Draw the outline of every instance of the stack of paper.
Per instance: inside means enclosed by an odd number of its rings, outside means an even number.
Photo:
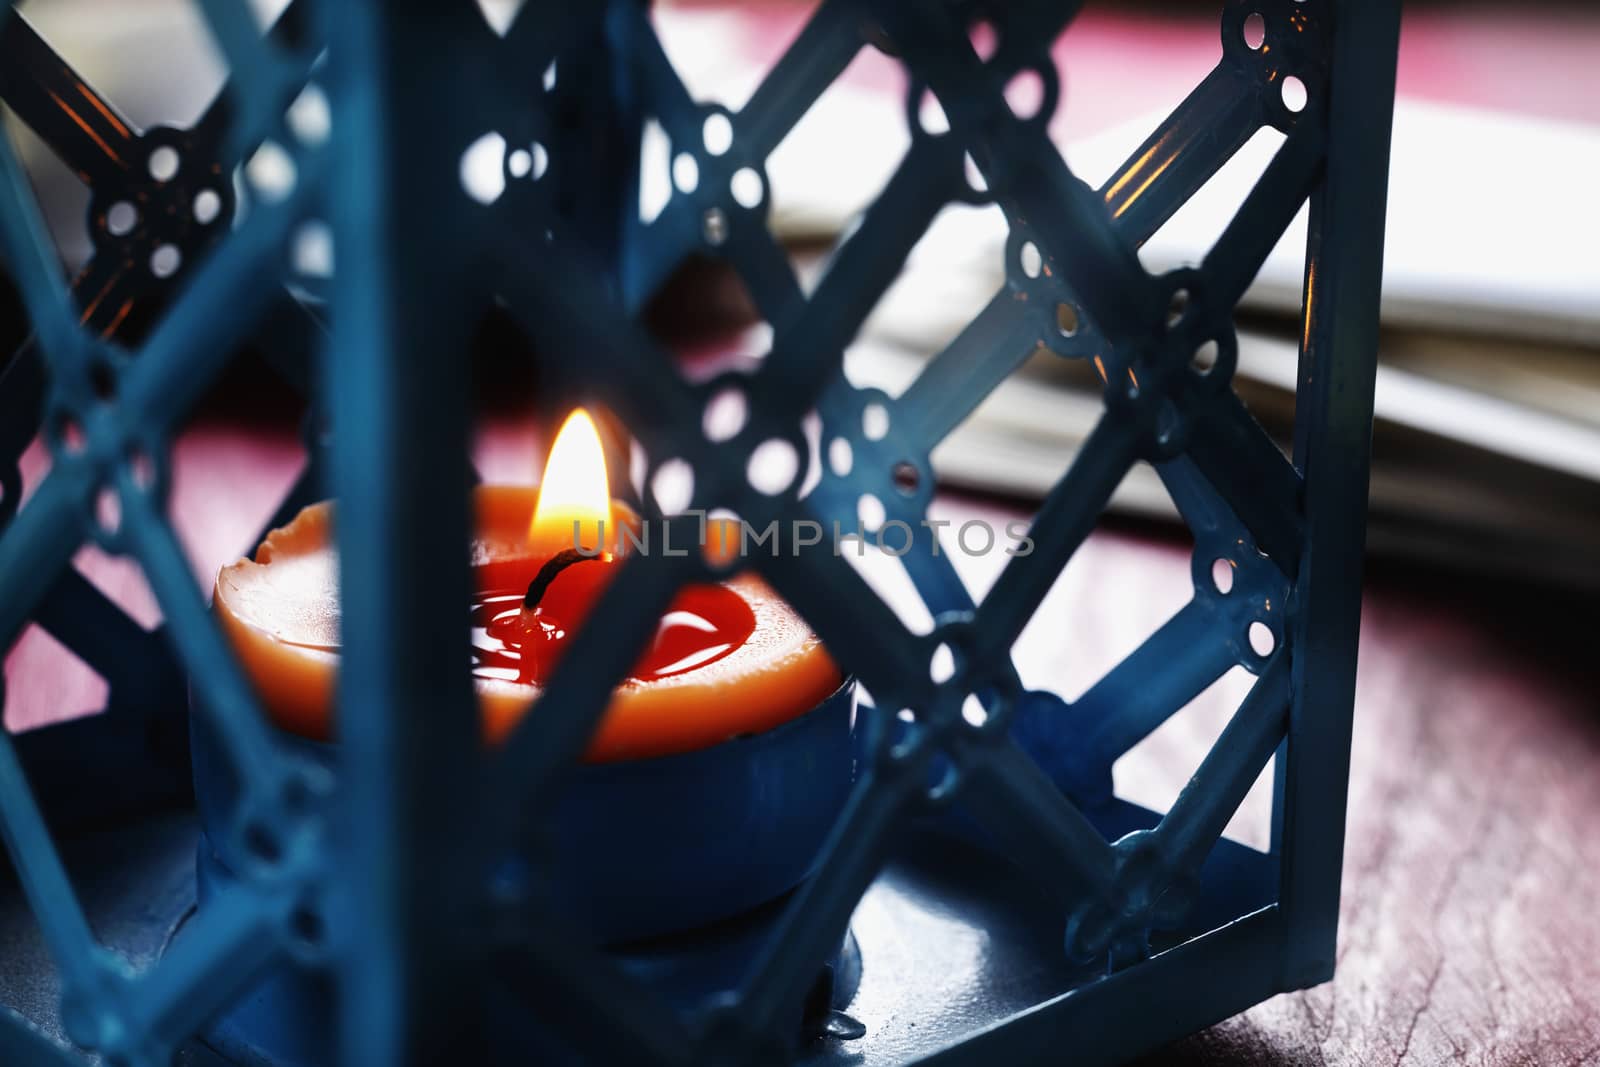
[[[1600,255],[1600,209],[1589,186],[1600,169],[1600,129],[1401,100],[1395,118],[1376,416],[1370,542],[1374,550],[1478,569],[1600,586]],[[852,381],[898,393],[1001,287],[1005,223],[997,208],[956,207],[942,214],[870,319],[847,365]],[[935,452],[935,467],[947,484],[1040,495],[1060,476],[1099,412],[1098,382],[1079,365],[1047,355],[1034,357]],[[843,87],[833,90],[772,158],[773,226],[787,239],[812,242],[838,235],[882,187],[906,148],[903,111],[891,96]],[[1305,227],[1304,210],[1267,261],[1241,305],[1238,391],[1281,443],[1290,438]],[[1140,250],[1152,272],[1200,261],[1283,138],[1268,130],[1258,135]],[[1156,115],[1063,149],[1070,166],[1091,185],[1106,179],[1160,120]],[[1174,514],[1154,472],[1141,468],[1130,475],[1112,506],[1142,513]]]

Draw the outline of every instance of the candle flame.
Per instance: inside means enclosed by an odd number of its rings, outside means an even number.
[[[578,407],[566,418],[554,441],[545,466],[536,507],[529,529],[529,542],[541,556],[579,547],[588,552],[603,547],[602,521],[607,532],[611,529],[610,493],[602,445],[595,424],[587,411]]]

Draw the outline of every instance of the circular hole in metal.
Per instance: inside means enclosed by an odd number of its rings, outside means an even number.
[[[216,221],[221,215],[223,202],[219,193],[211,189],[204,189],[196,194],[192,204],[192,213],[196,221],[202,225],[208,225]]]
[[[514,178],[524,178],[532,171],[532,157],[530,151],[523,149],[515,149],[506,156],[506,165],[508,173]]]
[[[954,676],[956,665],[954,653],[948,644],[941,642],[934,650],[930,658],[930,680],[937,684],[945,682]]]
[[[106,214],[106,229],[113,235],[122,236],[131,232],[137,224],[139,215],[136,207],[128,201],[117,201],[110,206]]]
[[[499,198],[505,188],[504,159],[506,140],[499,132],[489,132],[474,140],[464,151],[459,164],[459,179],[463,189],[469,197],[481,204],[491,204]],[[270,162],[258,163],[262,153],[258,151],[246,168],[253,184],[261,188],[262,180],[256,172],[273,170]]]
[[[297,171],[293,158],[283,147],[269,140],[259,147],[246,165],[245,170],[252,186],[261,197],[270,202],[280,201],[291,193],[297,181]],[[505,141],[498,133],[477,141],[468,152],[473,158],[472,168],[480,165],[476,160],[492,161],[494,177],[471,178],[479,186],[479,192],[469,183],[465,173],[469,166],[468,158],[463,156],[463,180],[470,194],[486,203],[498,197],[503,188],[503,178],[500,174]],[[480,196],[492,188],[493,192],[486,200]]]
[[[310,947],[317,947],[321,945],[326,935],[326,926],[321,916],[310,907],[301,905],[292,912],[289,923],[293,936],[303,944]]]
[[[1019,264],[1024,274],[1029,278],[1037,278],[1041,272],[1043,265],[1042,253],[1033,241],[1026,241],[1021,247],[1019,254]]]
[[[530,150],[532,161],[531,177],[535,181],[540,180],[548,170],[550,159],[549,152],[542,143],[536,141],[531,144]]]
[[[1208,374],[1215,367],[1219,353],[1219,344],[1214,340],[1208,340],[1200,345],[1191,356],[1191,367],[1200,374]]]
[[[1213,561],[1210,572],[1213,585],[1218,593],[1225,595],[1231,592],[1234,584],[1234,566],[1229,559],[1219,557]]]
[[[830,468],[835,475],[842,478],[848,476],[853,468],[853,449],[848,439],[844,437],[835,437],[829,442],[828,457]]]
[[[965,179],[970,188],[977,193],[986,193],[988,189],[987,181],[969,152],[964,157],[963,164]]]
[[[987,709],[976,694],[968,694],[963,701],[962,710],[962,717],[969,725],[975,728],[982,728],[989,721],[989,714]]]
[[[152,274],[159,278],[169,278],[180,268],[182,261],[182,254],[176,245],[168,243],[158,246],[151,254],[149,265]]]
[[[1308,101],[1308,91],[1303,81],[1296,76],[1290,75],[1285,78],[1281,87],[1281,97],[1285,107],[1292,113],[1299,113],[1304,109]]]
[[[57,436],[61,449],[70,454],[81,453],[86,445],[86,435],[80,422],[73,415],[62,415],[57,424]]]
[[[314,806],[319,790],[314,778],[308,773],[290,773],[284,779],[280,787],[280,796],[284,810],[295,815],[303,815],[311,811]]]
[[[694,481],[693,470],[685,460],[673,458],[665,461],[658,467],[651,480],[651,488],[657,504],[663,514],[670,515],[683,513],[693,501]]]
[[[290,258],[292,266],[296,272],[309,277],[332,277],[334,264],[334,239],[331,227],[321,220],[313,219],[307,221],[297,228],[292,241]]]
[[[1258,12],[1252,12],[1244,19],[1242,27],[1242,35],[1245,45],[1252,50],[1259,50],[1265,41],[1265,21],[1263,15]]]
[[[858,519],[861,529],[867,532],[875,531],[881,528],[887,517],[887,512],[882,502],[875,495],[866,494],[858,499]]]
[[[1056,321],[1058,332],[1064,337],[1069,338],[1075,336],[1081,326],[1079,314],[1075,306],[1066,302],[1057,303],[1056,312]]]
[[[114,369],[105,358],[96,358],[89,364],[89,381],[96,398],[103,402],[111,399],[116,393],[116,377]]]
[[[890,424],[890,417],[887,408],[881,403],[870,403],[863,409],[862,426],[864,436],[869,440],[876,441],[881,440],[887,435]]]
[[[1257,656],[1264,657],[1271,655],[1276,646],[1276,640],[1272,630],[1268,625],[1260,621],[1255,621],[1250,624],[1247,634],[1250,646]]]
[[[747,466],[747,476],[752,487],[769,496],[774,496],[784,492],[794,483],[800,469],[799,460],[794,447],[790,442],[781,438],[772,438],[763,442],[752,451]]]
[[[302,144],[315,145],[325,142],[331,132],[331,112],[328,100],[321,87],[315,84],[308,84],[290,106],[286,114],[286,118],[291,131]]]
[[[909,497],[915,496],[920,485],[920,474],[916,466],[908,461],[902,461],[895,464],[892,470],[892,481],[898,491],[903,495]]]
[[[705,149],[711,156],[721,156],[732,148],[734,133],[732,123],[726,115],[718,112],[707,116],[702,128],[702,132]]]
[[[1169,328],[1175,326],[1181,321],[1189,306],[1189,294],[1186,289],[1180,288],[1173,292],[1170,298],[1166,313],[1166,324]]]
[[[988,62],[996,52],[999,42],[999,35],[993,23],[986,19],[979,18],[970,25],[968,31],[969,41],[981,61]]]
[[[1164,399],[1157,414],[1156,425],[1157,442],[1162,445],[1168,445],[1173,441],[1180,428],[1180,419],[1176,408],[1169,399]]]
[[[673,184],[682,194],[689,194],[694,192],[698,185],[699,175],[698,163],[691,154],[684,152],[677,155],[673,160],[672,169]]]
[[[930,90],[924,90],[919,103],[917,114],[918,122],[923,132],[931,136],[940,136],[949,132],[949,122],[943,108],[936,95]]]
[[[739,388],[730,386],[719,391],[709,399],[703,413],[703,430],[708,440],[719,443],[731,440],[744,428],[748,413],[745,395]]]
[[[155,485],[155,464],[147,452],[139,445],[133,445],[129,450],[126,457],[127,468],[134,483],[141,491],[149,491]]]
[[[1015,117],[1024,121],[1032,119],[1038,115],[1045,99],[1045,82],[1039,72],[1030,68],[1019,71],[1012,77],[1005,87],[1004,94],[1007,104]]]
[[[159,182],[169,182],[178,172],[180,164],[180,156],[176,149],[167,145],[156,147],[149,155],[147,164],[150,175]]]
[[[95,500],[95,518],[98,525],[107,535],[115,536],[120,528],[121,517],[121,503],[117,492],[108,485],[98,490]]]
[[[282,857],[282,847],[276,835],[270,827],[259,821],[252,821],[245,826],[243,833],[243,843],[248,853],[259,862],[271,865],[280,861]]]
[[[736,171],[730,179],[730,192],[736,203],[747,209],[753,209],[760,205],[765,195],[764,184],[758,172],[750,167],[743,167]]]
[[[713,246],[720,246],[726,241],[728,234],[728,218],[721,208],[713,207],[706,210],[703,217],[702,233],[706,243]]]

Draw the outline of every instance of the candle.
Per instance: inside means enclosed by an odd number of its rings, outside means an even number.
[[[579,410],[566,421],[551,450],[540,489],[487,485],[474,490],[476,531],[471,550],[475,594],[470,606],[472,667],[486,739],[498,743],[531,708],[578,627],[607,621],[589,617],[600,592],[618,567],[619,526],[638,531],[638,519],[626,505],[610,498],[600,441],[587,414]],[[743,573],[720,583],[687,585],[672,602],[647,649],[614,691],[585,759],[595,762],[663,756],[708,747],[733,737],[771,730],[821,704],[842,683],[839,671],[811,630],[758,576]],[[215,587],[214,611],[278,727],[317,741],[331,738],[340,618],[331,502],[308,506],[285,527],[271,531],[254,556],[222,568]],[[710,549],[740,543],[713,522],[708,524]]]

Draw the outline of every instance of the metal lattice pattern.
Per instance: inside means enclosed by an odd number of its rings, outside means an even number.
[[[1116,1034],[1151,990],[1211,981],[1164,1024],[1170,1035],[1332,970],[1396,17],[1386,6],[1267,0],[1225,6],[1222,61],[1100,191],[1073,177],[1045,130],[1062,88],[1048,50],[1077,5],[827,1],[739,112],[690,97],[638,4],[526,4],[502,38],[468,5],[298,1],[265,38],[241,4],[201,3],[233,79],[193,129],[133,130],[15,14],[2,15],[4,100],[91,186],[94,257],[68,287],[9,143],[0,143],[3,255],[35,331],[0,379],[0,633],[9,641],[35,619],[107,676],[124,703],[149,715],[183,691],[151,642],[69,566],[85,537],[138,559],[166,615],[163,630],[240,785],[239,823],[218,846],[241,878],[157,966],[135,975],[93,940],[9,738],[0,741],[0,826],[63,979],[62,1016],[72,1041],[117,1063],[158,1064],[270,965],[332,966],[340,977],[346,1063],[416,1062],[492,970],[543,997],[546,1021],[595,1055],[637,1062],[770,1062],[783,1057],[816,962],[839,937],[900,827],[929,806],[959,803],[1059,900],[1068,954],[1111,962],[1102,998],[1069,998],[983,1037],[989,1048],[1038,1049],[1040,1029],[1101,1013],[1105,1030],[1081,1047],[1105,1056],[1152,1039]],[[769,946],[732,1000],[682,1019],[537,910],[541,881],[488,886],[493,857],[538,843],[541,818],[659,614],[681,584],[713,576],[700,557],[631,557],[583,632],[533,715],[497,754],[478,749],[470,684],[454,643],[403,619],[448,618],[465,599],[467,373],[450,353],[493,298],[503,300],[550,368],[603,398],[638,436],[654,471],[671,460],[692,470],[694,508],[729,508],[756,526],[805,518],[853,526],[866,494],[920,537],[903,562],[937,625],[913,635],[843,559],[821,552],[751,558],[872,694],[872,754],[814,877],[791,898]],[[345,763],[339,788],[281,751],[197,590],[164,509],[168,444],[200,393],[248,338],[319,398],[332,435],[309,434],[310,467],[279,515],[329,489],[340,497],[346,649],[341,678]],[[1105,383],[1103,416],[1032,522],[1035,553],[1015,558],[977,604],[930,539],[931,450],[1037,346],[1095,365]],[[1009,649],[1133,463],[1154,463],[1196,539],[1193,601],[1075,703],[1021,687]],[[767,225],[766,158],[862,47],[880,47],[906,64],[911,149],[808,297]],[[841,355],[936,213],[955,201],[999,204],[1010,226],[1004,287],[899,399],[845,383]],[[1235,303],[1307,198],[1312,206],[1294,462],[1281,454],[1233,392]],[[634,314],[695,252],[731,263],[773,329],[772,349],[753,373],[690,386]],[[1083,812],[1110,798],[1110,764],[1235,663],[1258,679],[1172,809],[1152,827],[1109,841]],[[1151,929],[1184,919],[1206,857],[1257,774],[1281,748],[1275,807],[1276,903],[1149,961]],[[1135,250],[1263,124],[1287,139],[1200,266],[1152,277]],[[812,413],[854,456],[847,474],[825,466],[814,492],[756,490],[745,473],[753,449],[774,439],[807,456],[802,420]],[[462,194],[456,161],[485,127],[548,151],[548,168],[485,207]],[[643,118],[696,160],[700,181],[646,225],[630,212]],[[326,292],[331,341],[301,299],[285,251],[302,225],[330,219],[341,268]],[[293,158],[293,190],[234,222],[233,169],[266,140]],[[334,137],[308,143],[286,125],[283,112],[313,76],[332,101]],[[51,471],[21,509],[17,456],[41,427],[52,451]],[[706,403],[733,389],[749,414],[731,441],[701,433]],[[1019,119],[1001,90],[1021,70],[1042,79],[1044,106]],[[75,1059],[5,1019],[0,1044],[48,1063]],[[998,49],[980,60],[966,30],[981,15],[998,30]],[[930,133],[916,118],[925,91],[938,97],[950,130]],[[1233,591],[1219,596],[1209,570],[1219,557],[1235,564]],[[1280,90],[1291,75],[1309,90],[1303,110],[1290,110]],[[1265,45],[1246,46],[1243,20],[1263,16]],[[1266,655],[1245,637],[1255,622],[1272,631]],[[936,682],[929,666],[944,648],[956,669]],[[707,138],[708,120],[732,125],[731,144]]]

